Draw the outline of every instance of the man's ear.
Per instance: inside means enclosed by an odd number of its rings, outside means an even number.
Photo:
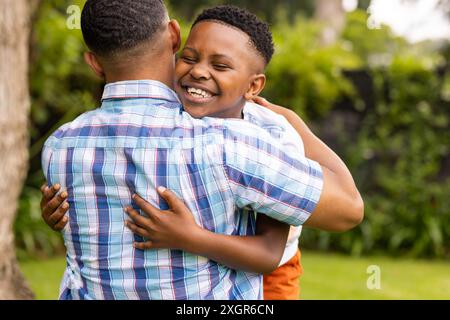
[[[246,93],[245,94],[245,99],[249,101],[253,99],[254,97],[259,95],[262,90],[264,89],[266,81],[266,76],[263,74],[257,74],[252,76],[250,85]]]
[[[171,39],[173,53],[176,54],[179,50],[181,46],[181,35],[180,26],[177,20],[173,19],[169,21],[168,27]]]
[[[103,68],[99,62],[97,58],[94,53],[90,52],[85,52],[84,55],[85,62],[87,63],[97,76],[103,79],[105,79],[105,74]]]

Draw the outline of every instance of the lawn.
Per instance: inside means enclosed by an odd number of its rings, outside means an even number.
[[[327,254],[311,252],[303,252],[302,262],[304,269],[304,274],[301,280],[302,294],[302,299],[450,299],[450,262],[433,262],[418,260],[398,259],[382,257],[371,257],[359,258],[333,254]],[[64,258],[54,258],[49,260],[37,261],[22,261],[21,266],[23,271],[38,299],[56,299],[58,295],[59,282],[64,270]],[[366,272],[369,266],[378,266],[380,271],[380,289],[367,289],[367,279],[374,274]]]
[[[319,254],[311,252],[304,252],[302,260],[304,274],[301,280],[302,299],[425,299],[450,299],[450,261],[444,262],[432,262],[420,260],[399,259],[380,257],[372,257],[358,258],[332,254]],[[380,289],[368,289],[367,280],[374,273],[367,274],[368,266],[378,266],[380,271]]]

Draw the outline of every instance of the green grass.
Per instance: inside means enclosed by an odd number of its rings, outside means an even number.
[[[36,299],[41,300],[51,300],[58,299],[60,281],[61,281],[65,267],[65,257],[55,258],[46,260],[32,261],[20,261],[21,269],[25,276],[31,288],[36,295]]]
[[[302,262],[304,269],[304,274],[301,280],[302,299],[450,299],[450,262],[432,262],[419,260],[399,259],[380,257],[357,258],[334,254],[309,252],[302,252]],[[36,294],[37,299],[57,299],[60,280],[64,270],[64,258],[55,258],[50,260],[36,261],[21,261],[21,267],[31,287]],[[369,290],[366,285],[369,275],[366,270],[371,264],[379,267],[381,271],[381,289]]]
[[[372,257],[358,258],[332,254],[321,254],[305,251],[302,255],[302,262],[304,269],[304,274],[301,280],[302,299],[363,299],[367,300],[382,299],[450,299],[450,262],[434,262],[419,260],[399,259],[380,257]],[[373,264],[379,267],[381,272],[380,277],[381,288],[372,290],[367,288],[367,280],[372,274],[367,274],[367,268]]]

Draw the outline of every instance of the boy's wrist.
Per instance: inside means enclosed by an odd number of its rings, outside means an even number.
[[[182,250],[193,254],[200,255],[204,254],[204,248],[205,242],[207,239],[207,230],[204,229],[199,226],[194,227],[196,228],[188,229],[187,231],[190,235],[185,239]]]

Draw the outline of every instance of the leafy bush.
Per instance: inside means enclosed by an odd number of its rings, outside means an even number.
[[[19,214],[15,222],[15,235],[18,251],[17,249],[18,257],[21,258],[31,256],[35,257],[44,255],[45,256],[50,256],[55,254],[64,252],[64,247],[62,243],[62,239],[60,234],[52,231],[43,221],[41,217],[41,213],[39,205],[41,197],[40,194],[39,189],[28,187],[23,190],[22,196],[19,202]]]
[[[353,231],[340,235],[306,232],[301,244],[310,247],[341,250],[358,254],[379,251],[392,254],[406,254],[416,257],[449,257],[450,232],[449,225],[450,220],[449,197],[450,192],[449,165],[449,153],[450,137],[448,133],[449,120],[448,75],[444,78],[440,72],[442,58],[434,53],[427,54],[416,52],[397,39],[385,33],[388,38],[384,41],[377,39],[381,43],[397,43],[384,53],[386,59],[384,64],[370,65],[374,55],[382,53],[371,53],[358,47],[367,48],[363,42],[363,38],[354,33],[357,26],[351,23],[347,26],[353,29],[352,33],[346,31],[347,41],[351,41],[370,69],[375,97],[374,110],[362,110],[358,116],[360,123],[358,130],[350,135],[342,127],[332,132],[336,137],[341,137],[338,150],[352,171],[363,195],[366,206],[365,212],[366,218],[362,225]],[[328,118],[320,122],[319,129],[328,126],[336,117],[331,114]],[[370,35],[366,31],[365,36],[370,41]],[[382,29],[375,33],[384,33]]]
[[[276,53],[268,68],[267,74],[268,80],[267,86],[263,94],[280,105],[289,106],[299,113],[308,120],[322,116],[329,112],[339,98],[344,95],[351,96],[354,92],[353,88],[343,76],[343,70],[359,68],[361,64],[359,57],[347,50],[341,42],[329,47],[322,47],[319,43],[321,28],[315,23],[299,17],[294,24],[280,23],[272,28],[276,45]],[[287,21],[283,17],[279,21]]]

